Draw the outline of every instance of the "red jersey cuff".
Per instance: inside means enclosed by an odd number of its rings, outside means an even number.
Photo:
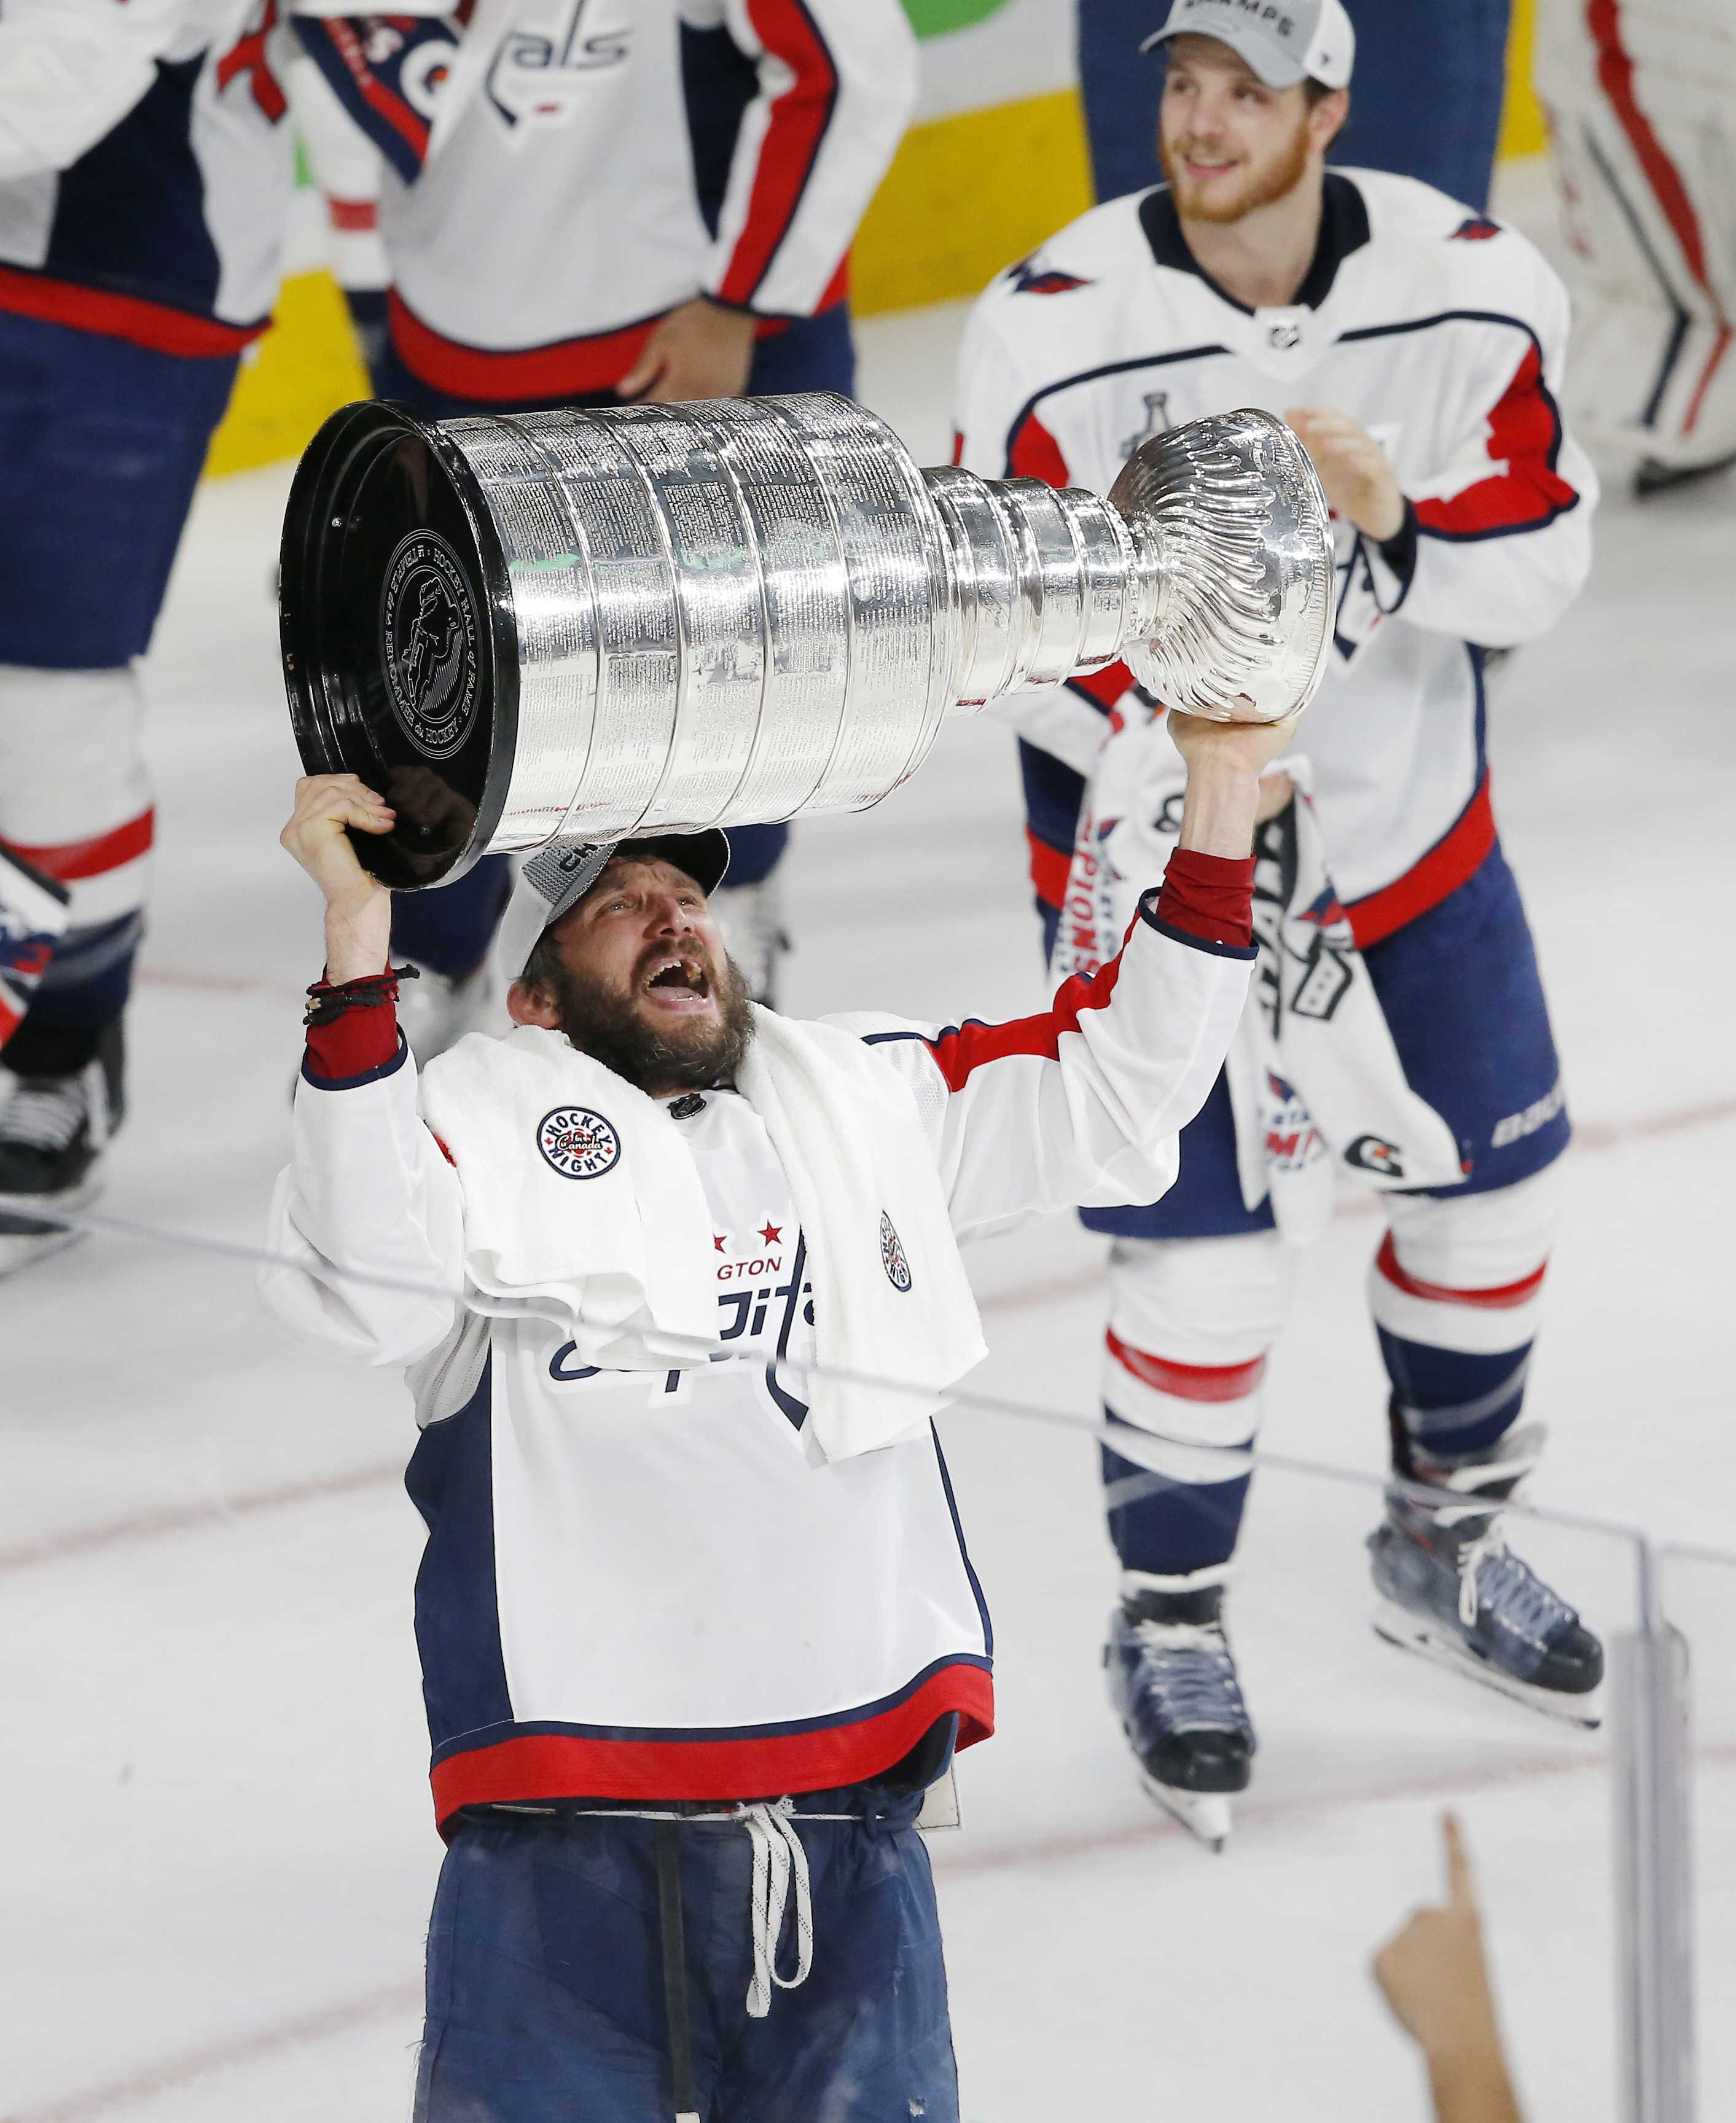
[[[396,1058],[401,1041],[395,1008],[390,1003],[368,1007],[351,1007],[327,1024],[310,1024],[307,1031],[303,1070],[309,1078],[330,1086],[378,1073]]]
[[[1246,949],[1252,944],[1251,900],[1255,865],[1254,858],[1231,859],[1179,848],[1171,854],[1155,908],[1156,917],[1166,926],[1209,943]]]

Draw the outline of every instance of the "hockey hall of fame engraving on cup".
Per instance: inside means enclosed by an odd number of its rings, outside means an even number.
[[[280,620],[283,665],[297,741],[307,772],[354,771],[395,806],[394,832],[356,840],[366,866],[398,889],[450,881],[485,853],[763,822],[876,804],[922,762],[946,713],[1101,668],[1118,658],[1165,704],[1224,719],[1278,720],[1311,698],[1330,648],[1333,571],[1328,508],[1306,453],[1282,422],[1255,410],[1195,422],[1147,439],[1105,498],[1025,479],[988,481],[957,468],[920,469],[882,421],[842,397],[812,395],[425,422],[378,401],[344,409],[315,436],[295,476],[284,531]]]

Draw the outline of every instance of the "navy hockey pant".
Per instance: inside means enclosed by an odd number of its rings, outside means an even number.
[[[624,1815],[468,1813],[459,1820],[443,1867],[428,1942],[426,2021],[415,2106],[415,2123],[669,2123],[677,2112],[664,1950],[673,1928],[659,1912],[659,1838],[673,1839],[665,1877],[678,1882],[693,2106],[707,2123],[958,2123],[957,2093],[940,1933],[927,1855],[913,1824],[922,1797],[861,1786],[797,1797],[795,1824],[811,1868],[812,1971],[796,1988],[775,1989],[763,2018],[746,2011],[753,1971],[750,1837],[734,1820],[652,1821]],[[777,1966],[786,1975],[795,1969],[794,1917],[787,1913]],[[850,1821],[803,1820],[803,1815],[847,1813]]]
[[[478,966],[488,949],[511,887],[505,857],[486,857],[455,883],[433,891],[400,895],[393,907],[393,950],[448,977],[462,978]],[[746,390],[749,396],[819,390],[853,396],[856,375],[848,307],[841,304],[758,342]],[[486,412],[531,410],[525,404],[496,405],[456,399],[434,390],[411,373],[388,344],[374,373],[376,395],[402,402],[425,417],[443,419]],[[761,883],[773,872],[787,845],[789,827],[782,822],[730,827],[731,860],[726,888],[736,889]],[[593,407],[617,403],[611,393],[559,401]]]
[[[142,696],[132,665],[148,649],[211,434],[228,402],[237,363],[234,356],[186,359],[36,318],[0,311],[0,459],[7,480],[0,517],[0,836],[72,888],[70,921],[22,1025],[7,1047],[7,1063],[22,1074],[70,1073],[96,1053],[99,1033],[123,1011],[140,935],[152,816],[142,743]]]
[[[1569,1139],[1559,1066],[1528,925],[1513,874],[1497,846],[1471,878],[1437,906],[1363,954],[1409,1084],[1443,1116],[1458,1139],[1467,1176],[1459,1187],[1385,1196],[1389,1227],[1369,1272],[1368,1301],[1389,1382],[1395,1450],[1452,1457],[1490,1452],[1520,1415],[1553,1225],[1552,1165]],[[1264,1366],[1287,1310],[1295,1255],[1276,1236],[1269,1201],[1250,1212],[1241,1202],[1230,1098],[1222,1075],[1199,1113],[1180,1134],[1178,1181],[1155,1206],[1083,1212],[1086,1225],[1114,1235],[1111,1320],[1103,1369],[1105,1413],[1160,1441],[1152,1466],[1102,1449],[1108,1528],[1124,1570],[1171,1577],[1223,1564],[1235,1549],[1250,1478],[1201,1481],[1198,1447],[1245,1448],[1259,1429]],[[1180,1448],[1166,1466],[1165,1441]]]

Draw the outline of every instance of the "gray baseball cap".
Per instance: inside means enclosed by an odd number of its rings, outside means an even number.
[[[1354,32],[1341,0],[1175,0],[1164,26],[1139,45],[1145,53],[1176,35],[1195,34],[1217,39],[1236,52],[1269,87],[1282,90],[1310,77],[1334,90],[1348,87],[1354,55]]]
[[[542,934],[578,904],[599,878],[612,857],[619,851],[665,860],[692,877],[708,897],[726,874],[730,853],[727,835],[715,827],[690,833],[632,837],[622,842],[592,845],[556,841],[540,850],[524,863],[500,925],[499,962],[509,979],[517,979]]]

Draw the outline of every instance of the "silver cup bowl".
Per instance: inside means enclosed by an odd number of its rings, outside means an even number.
[[[313,439],[297,474],[284,528],[280,597],[284,667],[296,735],[307,771],[353,771],[384,790],[400,813],[393,835],[358,841],[368,866],[396,888],[448,881],[486,852],[760,822],[876,804],[920,764],[947,712],[1102,668],[1119,655],[1168,704],[1224,719],[1278,719],[1311,695],[1330,641],[1330,540],[1325,502],[1300,444],[1271,416],[1247,411],[1153,438],[1128,465],[1110,497],[916,466],[889,428],[844,398],[807,396],[425,422],[380,403],[345,408]]]

